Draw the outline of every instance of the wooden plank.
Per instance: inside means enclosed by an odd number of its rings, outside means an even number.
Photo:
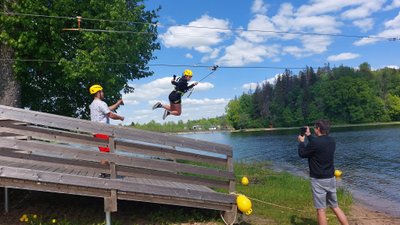
[[[0,118],[4,118],[35,124],[52,127],[56,127],[66,129],[77,132],[102,133],[119,138],[141,141],[158,144],[179,147],[197,149],[232,156],[232,150],[230,146],[204,141],[182,137],[178,137],[174,135],[153,132],[140,130],[133,128],[121,127],[113,125],[92,122],[90,121],[78,119],[62,116],[39,112],[16,108],[0,105]]]
[[[233,203],[224,203],[204,201],[198,200],[196,201],[184,199],[178,199],[166,196],[146,195],[147,194],[135,193],[131,193],[121,192],[122,191],[118,192],[118,198],[120,199],[134,201],[148,202],[150,203],[167,204],[171,205],[184,206],[198,208],[210,209],[223,211],[228,210],[232,208]]]
[[[105,197],[110,195],[110,191],[105,189],[96,189],[96,188],[76,186],[59,184],[55,183],[46,183],[33,181],[14,179],[16,178],[6,178],[0,177],[0,186],[22,189],[40,191],[68,194],[87,196],[96,197]]]
[[[232,151],[230,146],[171,135],[139,130],[132,128],[101,124],[77,119],[3,106],[0,106],[0,132],[9,132],[52,141],[79,144],[75,146],[67,146],[59,144],[28,141],[6,140],[0,137],[0,185],[7,183],[13,183],[17,186],[34,190],[49,191],[60,193],[80,194],[105,198],[107,211],[117,209],[116,199],[138,200],[151,202],[230,211],[235,207],[235,196],[216,192],[211,189],[200,184],[208,184],[206,186],[227,188],[230,193],[234,191],[234,181]],[[111,153],[102,153],[81,148],[91,148],[108,143],[92,137],[92,133],[104,133],[110,135],[111,139],[110,147]],[[102,179],[97,177],[97,171],[107,171],[111,168],[98,164],[100,160],[110,161],[113,178],[118,174],[127,175],[125,179]],[[191,165],[184,163],[178,163],[177,159],[186,160],[224,166],[226,170]],[[158,159],[152,159],[135,155],[129,156],[121,155],[119,151],[158,157]],[[171,158],[174,162],[163,160]],[[196,152],[184,152],[188,149]],[[209,152],[214,154],[201,153],[199,152]]]
[[[83,160],[92,161],[106,160],[110,162],[114,162],[119,165],[144,168],[151,169],[174,172],[183,172],[217,177],[223,179],[235,179],[231,172],[207,168],[186,164],[178,164],[178,163],[160,160],[135,158],[107,153],[91,151],[87,151],[64,146],[59,146],[52,144],[13,140],[4,139],[0,137],[0,142],[3,147],[30,151],[38,153],[50,154],[58,155],[58,157],[67,158],[73,158]]]
[[[37,165],[39,164],[47,167],[50,172],[56,172],[61,173],[70,171],[74,169],[78,171],[86,171],[87,174],[89,170],[90,171],[98,171],[98,174],[101,170],[101,166],[89,167],[92,165],[88,164],[84,165],[84,164],[80,165],[80,164],[76,165],[72,163],[68,165],[69,160],[65,160],[61,159],[57,160],[53,160],[49,157],[41,156],[27,155],[10,151],[0,151],[0,161],[1,165],[9,165],[9,166],[25,168],[30,169],[41,169]]]
[[[109,196],[110,192],[108,190],[82,187],[69,185],[63,185],[51,183],[43,183],[32,181],[23,181],[14,179],[4,178],[0,178],[0,186],[23,189],[40,191],[44,191],[58,193],[78,195],[96,197],[103,197]],[[180,198],[178,202],[175,198],[167,196],[160,196],[129,192],[119,191],[117,195],[119,200],[137,201],[164,204],[183,206],[199,208],[219,210],[223,211],[232,208],[232,203],[222,203],[202,201],[197,201],[181,199]]]
[[[123,140],[116,140],[116,149],[134,153],[138,153],[157,156],[169,159],[179,159],[195,161],[200,162],[212,163],[217,165],[221,165],[226,166],[226,159],[212,156],[202,155],[194,153],[178,151],[173,148],[168,148],[160,146],[153,146],[136,143],[127,142]]]
[[[60,158],[52,158],[54,157],[36,155],[17,152],[3,148],[0,151],[0,156],[7,157],[8,161],[13,161],[14,164],[19,163],[16,165],[25,164],[28,166],[40,164],[58,167],[52,171],[55,172],[62,173],[71,167],[79,169],[83,169],[88,172],[88,176],[98,176],[99,173],[103,172],[107,172],[108,169],[106,165],[102,165],[98,163],[93,163],[75,160]],[[118,175],[133,177],[145,177],[153,179],[158,179],[169,180],[175,182],[189,183],[199,185],[203,185],[216,188],[222,188],[227,189],[228,185],[228,181],[223,181],[205,178],[194,177],[178,174],[162,171],[151,170],[139,168],[135,168],[122,166],[118,166]],[[3,162],[6,159],[1,158]]]
[[[122,140],[115,140],[116,144],[116,149],[128,152],[148,155],[162,157],[168,159],[179,159],[210,163],[225,166],[226,164],[226,159],[210,156],[187,152],[178,151],[173,149],[160,146],[153,146],[142,144],[129,142]],[[2,128],[2,130],[16,134],[32,136],[36,138],[54,141],[59,141],[72,142],[94,146],[102,145],[108,143],[105,141],[100,139],[96,139],[91,136],[83,134],[77,134],[49,129],[46,129],[38,127],[28,126],[18,126],[13,124],[9,121],[0,121],[0,126],[7,126]]]
[[[220,193],[208,192],[203,192],[192,190],[165,187],[135,183],[119,180],[113,180],[96,178],[80,177],[72,175],[54,173],[50,172],[41,172],[29,170],[28,169],[0,166],[0,177],[26,180],[39,182],[64,184],[112,190],[113,189],[126,192],[133,192],[165,196],[171,196],[176,198],[191,199],[205,201],[227,203],[229,204],[233,202],[232,196]]]
[[[71,142],[88,145],[95,146],[101,145],[107,143],[107,141],[100,139],[93,138],[93,136],[87,133],[81,134],[47,128],[39,127],[31,125],[15,125],[13,122],[15,121],[0,121],[1,130],[3,131],[21,135],[32,136],[38,139],[43,139],[47,140],[63,142],[67,142],[67,143]]]

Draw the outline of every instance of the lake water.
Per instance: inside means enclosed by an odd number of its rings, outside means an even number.
[[[362,127],[340,128],[332,129],[331,134],[336,140],[337,145],[335,157],[335,168],[343,171],[342,178],[338,179],[338,185],[343,187],[350,191],[356,200],[364,204],[370,208],[388,213],[395,216],[400,216],[400,126],[372,127]],[[307,160],[299,158],[297,151],[297,130],[283,130],[279,131],[242,132],[238,133],[223,132],[205,133],[185,134],[182,136],[229,145],[233,147],[234,161],[249,162],[270,161],[275,170],[287,171],[296,175],[308,177],[308,167]]]

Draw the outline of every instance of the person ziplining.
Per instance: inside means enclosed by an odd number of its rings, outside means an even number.
[[[164,108],[165,110],[163,116],[163,121],[169,115],[171,115],[180,116],[182,112],[181,103],[181,99],[184,94],[198,84],[198,82],[194,82],[193,84],[189,85],[188,86],[188,81],[190,81],[193,76],[193,72],[191,70],[187,69],[186,69],[180,78],[176,79],[176,75],[174,75],[172,80],[171,81],[172,84],[175,85],[175,89],[169,94],[169,97],[170,105],[164,105],[160,103],[162,102],[158,102],[153,106],[153,110],[157,109],[158,108]]]

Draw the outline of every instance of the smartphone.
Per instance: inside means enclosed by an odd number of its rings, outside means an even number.
[[[301,127],[300,130],[300,135],[303,136],[304,136],[307,130],[307,127]]]

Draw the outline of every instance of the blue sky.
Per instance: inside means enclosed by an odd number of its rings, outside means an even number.
[[[181,117],[169,116],[164,122],[173,121],[216,117],[224,114],[226,106],[230,100],[254,87],[258,83],[271,81],[287,67],[297,74],[299,68],[310,66],[317,68],[329,62],[332,67],[342,65],[355,67],[364,62],[368,62],[374,70],[385,66],[400,68],[400,0],[321,0],[301,1],[231,0],[153,0],[145,1],[146,9],[155,9],[161,6],[158,28],[159,34],[158,41],[161,45],[161,49],[153,53],[158,59],[150,61],[150,70],[154,71],[154,76],[130,82],[135,88],[135,92],[123,96],[125,104],[117,112],[125,117],[123,124],[138,123],[146,123],[152,120],[162,122],[163,109],[151,110],[151,106],[156,102],[168,103],[168,94],[174,89],[170,82],[174,74],[179,75],[186,69],[191,69],[194,74],[192,81],[199,81],[212,71],[207,66],[217,65],[221,68],[198,84],[189,98],[185,94],[182,104],[182,113]],[[389,38],[396,38],[396,41],[389,41]],[[330,34],[329,36],[314,34]]]

